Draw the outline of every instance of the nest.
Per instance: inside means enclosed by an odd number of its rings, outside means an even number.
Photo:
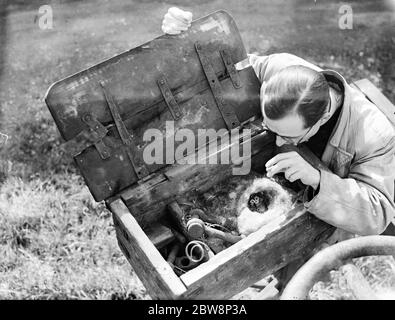
[[[189,196],[188,199],[180,199],[179,203],[187,215],[192,209],[197,208],[202,209],[209,219],[209,223],[213,226],[226,232],[241,235],[247,235],[257,230],[277,216],[290,210],[294,199],[295,193],[286,189],[280,185],[281,181],[278,182],[260,175],[254,173],[247,176],[234,176],[224,180],[207,191],[202,193]],[[204,239],[215,252],[221,251],[231,245],[219,239],[208,238]]]
[[[239,201],[237,222],[238,232],[243,235],[247,235],[258,230],[264,225],[271,221],[276,217],[291,210],[293,206],[292,194],[283,188],[279,183],[267,178],[261,178],[253,181],[252,185],[245,190],[241,196]]]

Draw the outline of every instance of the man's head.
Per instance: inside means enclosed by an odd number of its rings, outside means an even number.
[[[330,103],[329,86],[323,74],[307,67],[298,65],[285,68],[271,77],[268,82],[263,84],[261,90],[261,104],[264,121],[264,125],[271,131],[277,134],[276,144],[280,146],[287,143],[296,144],[307,140],[317,132],[320,126],[327,118],[328,107]]]

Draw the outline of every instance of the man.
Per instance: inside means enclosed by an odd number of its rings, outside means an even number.
[[[261,91],[261,102],[264,128],[277,134],[276,143],[279,147],[286,144],[308,147],[320,161],[318,165],[313,166],[297,152],[281,152],[266,163],[267,174],[269,177],[282,172],[290,182],[300,180],[306,187],[304,195],[304,205],[309,211],[320,219],[343,230],[361,235],[378,234],[382,233],[393,219],[395,213],[394,196],[395,166],[395,130],[392,124],[380,110],[370,102],[358,91],[349,86],[343,77],[335,71],[322,69],[296,56],[285,53],[263,56],[249,55],[249,61],[262,84]],[[189,28],[193,14],[186,14],[181,10],[170,9],[164,18],[162,28],[165,33],[177,34]]]

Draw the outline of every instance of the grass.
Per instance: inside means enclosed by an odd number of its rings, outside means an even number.
[[[390,256],[374,256],[370,257],[364,257],[356,259],[353,259],[354,264],[360,269],[362,274],[369,284],[378,298],[382,300],[395,300],[395,267],[394,258]],[[337,270],[330,271],[329,278],[324,281],[317,282],[310,293],[310,298],[320,300],[354,300],[355,298],[352,292],[348,286],[345,278],[343,275],[344,265]]]
[[[15,299],[87,299],[144,298],[143,288],[130,268],[117,246],[110,214],[101,203],[95,203],[87,189],[76,175],[67,176],[54,174],[50,179],[35,178],[28,182],[17,178],[9,178],[1,189],[0,210],[0,255],[2,259],[0,266],[0,297]]]
[[[38,8],[43,1],[9,1],[8,15],[4,17],[5,7],[0,7],[0,37],[1,41],[0,56],[0,131],[10,137],[0,150],[0,299],[146,299],[148,295],[117,246],[111,216],[102,203],[95,203],[69,157],[63,153],[58,132],[43,100],[46,91],[53,82],[145,42],[161,34],[160,26],[163,15],[172,4],[193,11],[195,18],[219,9],[227,9],[235,18],[248,51],[261,53],[290,52],[322,65],[339,70],[349,81],[367,77],[382,89],[395,102],[394,52],[395,42],[394,14],[384,4],[366,0],[351,2],[354,12],[354,30],[339,30],[337,23],[340,1],[313,2],[305,0],[289,1],[237,0],[165,1],[102,0],[74,1],[59,0],[45,1],[53,7],[54,25],[53,30],[41,30],[37,23]],[[382,276],[388,280],[386,272],[391,269],[384,263],[378,263],[383,266]],[[377,267],[365,262],[365,268]]]

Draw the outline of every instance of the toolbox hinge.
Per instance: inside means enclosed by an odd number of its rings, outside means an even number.
[[[163,96],[167,106],[174,119],[177,120],[181,118],[182,116],[182,112],[173,94],[172,93],[167,81],[164,75],[162,75],[157,81],[159,87]]]
[[[107,134],[108,131],[105,126],[101,123],[89,113],[87,113],[82,116],[81,120],[88,126],[88,128],[79,133],[77,136],[63,144],[63,148],[70,154],[74,157],[83,152],[84,150],[93,145],[95,146],[100,156],[103,160],[109,158],[111,154],[109,147],[104,144],[103,139]]]
[[[223,118],[228,129],[229,130],[236,128],[240,125],[240,121],[238,120],[237,116],[232,108],[226,102],[224,98],[222,87],[213,67],[209,57],[206,54],[202,46],[199,42],[195,42],[195,48],[200,61],[204,72],[216,102],[219,110]]]
[[[141,179],[148,175],[149,172],[145,165],[143,160],[140,156],[140,154],[137,150],[136,145],[134,141],[133,135],[128,131],[122,119],[120,114],[119,109],[112,96],[105,87],[104,83],[100,81],[99,83],[101,87],[112,116],[115,123],[116,128],[121,139],[126,148],[126,151],[134,171],[138,178]]]
[[[221,57],[224,63],[225,67],[234,87],[234,88],[238,89],[242,87],[242,83],[240,79],[240,77],[237,71],[234,63],[228,50],[224,49],[220,51]]]

